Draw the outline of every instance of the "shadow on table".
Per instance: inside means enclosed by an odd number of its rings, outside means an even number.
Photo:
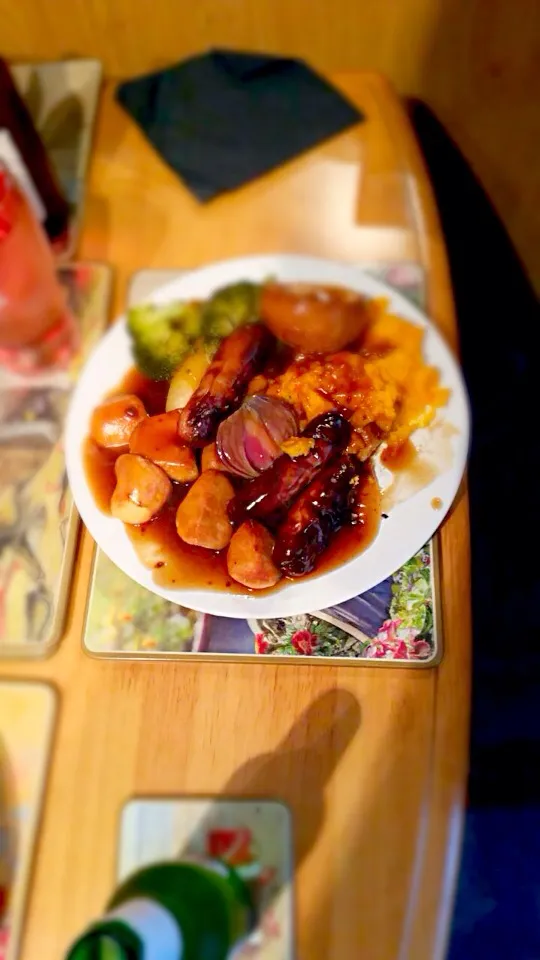
[[[282,800],[293,811],[298,805],[295,783],[302,782],[302,814],[294,819],[295,873],[313,846],[324,819],[325,809],[325,787],[338,763],[360,725],[360,707],[355,697],[344,689],[328,690],[315,700],[292,727],[275,751],[254,757],[236,770],[223,790],[224,797],[269,798]]]
[[[275,750],[252,758],[238,768],[224,786],[216,802],[240,800],[272,800],[286,804],[292,816],[294,858],[293,863],[293,882],[302,863],[313,847],[323,824],[326,811],[325,789],[336,767],[347,749],[360,725],[361,717],[360,707],[355,697],[348,690],[334,689],[327,691],[314,700],[294,724]],[[183,849],[189,852],[190,842],[189,838]],[[281,890],[274,889],[274,900]],[[209,814],[208,823],[212,820],[213,811]]]

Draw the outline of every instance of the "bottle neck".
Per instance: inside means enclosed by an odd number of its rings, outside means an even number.
[[[105,915],[103,919],[91,927],[73,946],[67,956],[67,960],[182,960],[184,953],[182,933],[173,915],[161,905],[149,899],[142,897],[128,900]]]

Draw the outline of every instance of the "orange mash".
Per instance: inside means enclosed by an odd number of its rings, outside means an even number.
[[[387,312],[386,300],[370,301],[371,319],[359,348],[326,355],[301,356],[294,361],[283,374],[265,383],[257,383],[257,389],[287,401],[295,408],[302,425],[324,411],[340,406],[346,410],[352,426],[360,428],[374,422],[385,434],[389,445],[397,447],[404,443],[414,430],[428,425],[434,417],[436,409],[447,402],[449,391],[441,386],[438,369],[425,364],[422,353],[423,329]],[[350,449],[354,453],[354,437]]]

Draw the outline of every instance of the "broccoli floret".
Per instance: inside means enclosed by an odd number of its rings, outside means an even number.
[[[201,309],[198,303],[177,302],[164,305],[143,304],[132,308],[128,311],[127,328],[132,337],[134,358],[139,369],[147,376],[155,380],[169,379],[182,360],[201,331]]]
[[[227,336],[240,326],[256,321],[258,316],[260,285],[245,281],[241,281],[230,285],[216,291],[203,306],[202,317],[204,332],[205,336],[222,338]]]

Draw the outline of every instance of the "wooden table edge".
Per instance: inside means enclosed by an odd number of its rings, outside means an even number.
[[[455,502],[439,532],[441,601],[443,628],[443,658],[436,670],[435,715],[433,719],[432,764],[423,810],[404,937],[399,958],[442,960],[446,954],[459,868],[468,772],[471,676],[470,528],[467,484],[464,480]],[[369,73],[368,82],[380,92],[381,110],[399,145],[418,191],[418,201],[415,205],[421,242],[421,259],[428,281],[428,313],[434,318],[454,348],[458,348],[459,337],[446,250],[436,202],[425,163],[404,108],[390,82],[382,76]]]

